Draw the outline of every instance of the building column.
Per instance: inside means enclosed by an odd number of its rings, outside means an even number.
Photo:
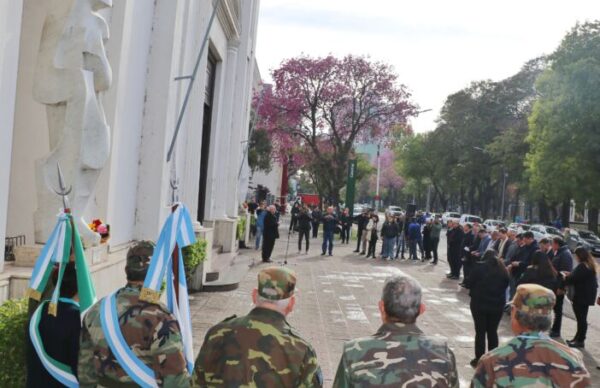
[[[171,202],[169,182],[170,178],[170,167],[166,162],[166,155],[173,133],[179,105],[180,85],[174,83],[173,78],[179,74],[178,66],[181,50],[181,28],[185,13],[185,1],[178,0],[166,2],[156,2],[154,13],[152,33],[150,44],[152,48],[148,57],[144,113],[142,124],[136,207],[136,222],[134,238],[139,240],[146,239],[155,239],[159,232],[164,219],[169,215]],[[179,151],[180,143],[178,142],[176,155]]]
[[[10,179],[12,151],[12,141],[14,120],[20,41],[21,25],[23,5],[22,0],[0,0],[0,53],[1,51],[0,62],[0,106],[0,224],[0,273],[4,267],[4,253]]]
[[[225,65],[225,81],[223,91],[222,109],[220,113],[219,139],[214,157],[219,159],[214,162],[215,169],[214,172],[216,177],[213,181],[216,186],[215,191],[216,195],[214,204],[213,219],[227,219],[228,196],[228,192],[231,188],[228,183],[229,169],[235,169],[235,158],[232,153],[232,142],[235,141],[233,122],[233,115],[237,92],[235,88],[236,84],[237,62],[238,51],[240,42],[236,39],[228,42],[227,54]]]

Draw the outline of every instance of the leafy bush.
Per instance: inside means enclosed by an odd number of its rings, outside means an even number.
[[[203,239],[198,239],[195,243],[188,246],[182,249],[183,261],[186,273],[186,277],[188,278],[197,266],[201,263],[206,260],[207,246],[207,241]]]
[[[240,216],[242,217],[238,217],[237,227],[236,234],[237,240],[244,240],[245,236],[246,224],[246,217],[244,216]]]
[[[27,341],[26,330],[28,319],[28,304],[26,299],[19,300],[8,300],[0,306],[0,387],[21,387],[25,386],[26,380],[26,355]]]

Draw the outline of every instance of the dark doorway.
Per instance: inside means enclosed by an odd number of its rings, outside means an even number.
[[[205,217],[205,210],[207,191],[207,179],[209,162],[211,134],[212,113],[215,83],[216,75],[217,61],[214,56],[209,51],[206,73],[205,99],[202,128],[202,141],[201,150],[200,173],[197,221],[203,222]]]

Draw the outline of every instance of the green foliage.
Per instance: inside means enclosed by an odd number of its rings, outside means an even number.
[[[239,217],[238,218],[236,232],[236,237],[238,241],[240,240],[244,240],[245,233],[246,227],[246,218],[245,216],[241,216]]]
[[[370,175],[376,173],[376,169],[370,162],[368,154],[363,154],[361,153],[356,155],[357,164],[356,173],[356,182],[360,182],[364,179],[368,179]]]
[[[27,338],[26,334],[28,318],[27,314],[28,306],[26,298],[19,300],[8,300],[0,306],[0,387],[21,387],[25,386],[26,374],[26,369],[25,354],[27,346]]]
[[[255,129],[252,134],[249,140],[248,157],[248,161],[250,168],[253,172],[258,171],[270,172],[272,167],[271,163],[272,157],[272,143],[266,130]]]
[[[600,22],[596,21],[576,26],[563,40],[560,46],[551,56],[551,67],[544,72],[537,82],[539,96],[529,120],[530,132],[527,140],[531,147],[526,163],[529,180],[532,190],[540,192],[550,199],[557,201],[572,199],[583,202],[589,200],[596,208],[600,202],[600,103]]]
[[[203,239],[197,239],[195,243],[188,246],[182,249],[183,259],[185,270],[188,278],[196,267],[206,260],[207,248],[207,241]]]

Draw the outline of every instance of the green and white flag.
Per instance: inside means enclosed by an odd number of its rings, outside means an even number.
[[[42,339],[39,332],[39,324],[41,320],[44,305],[48,302],[48,314],[56,317],[58,311],[57,307],[59,300],[74,303],[74,302],[60,298],[60,290],[65,269],[73,252],[76,273],[79,301],[78,305],[81,317],[96,301],[95,289],[92,283],[88,265],[85,258],[83,246],[78,231],[73,222],[72,216],[68,211],[60,214],[56,225],[35,264],[31,278],[28,293],[30,298],[41,302],[33,314],[29,326],[30,336],[36,352],[42,363],[49,373],[58,381],[68,387],[79,387],[78,383],[69,366],[61,363],[49,356],[44,348]],[[50,301],[41,301],[42,296],[55,265],[58,265],[58,273],[57,282]]]

